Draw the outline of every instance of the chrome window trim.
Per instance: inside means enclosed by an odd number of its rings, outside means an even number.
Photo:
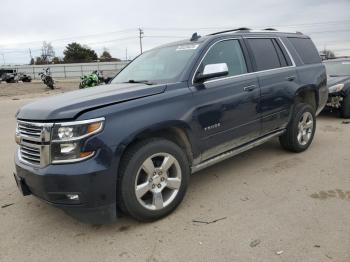
[[[248,39],[277,39],[281,42],[289,57],[292,63],[292,66],[279,67],[282,68],[290,67],[294,67],[296,66],[295,62],[288,49],[283,41],[281,37],[276,37],[260,36],[262,37],[254,36],[244,36],[241,38]],[[272,70],[274,69],[269,69],[267,70],[256,71],[259,72]]]
[[[215,79],[204,81],[203,84],[208,83],[220,81],[229,79],[241,77],[243,76],[256,75],[260,73],[268,72],[297,67],[294,60],[286,46],[282,40],[281,37],[274,37],[260,36],[262,37],[256,36],[242,36],[242,38],[243,39],[279,39],[286,51],[292,63],[292,65],[291,66],[287,66],[276,68],[266,70],[262,70],[253,72],[246,73],[238,75],[231,76]],[[237,40],[241,39],[241,38],[237,37],[233,37],[235,38],[229,38],[221,39],[215,42],[210,46],[201,59],[196,68],[195,72],[192,77],[191,85],[193,86],[195,85],[194,80],[195,77],[199,69],[199,67],[203,61],[207,54],[214,45],[220,42],[230,40]]]

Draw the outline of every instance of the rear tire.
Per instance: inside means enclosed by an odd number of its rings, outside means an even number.
[[[288,124],[286,132],[280,136],[279,140],[282,147],[287,150],[293,152],[299,153],[305,151],[310,145],[312,143],[316,128],[316,119],[314,109],[310,105],[303,103],[297,103],[294,109],[294,112],[289,124]]]
[[[140,142],[132,146],[125,154],[122,158],[117,188],[118,194],[121,201],[120,208],[137,220],[142,221],[153,221],[161,218],[171,213],[181,202],[186,192],[190,173],[189,163],[186,155],[180,147],[173,142],[160,138],[152,138]]]
[[[342,108],[341,111],[341,116],[344,118],[350,118],[350,94],[349,94],[344,97]]]

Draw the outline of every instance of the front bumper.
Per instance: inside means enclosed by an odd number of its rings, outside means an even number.
[[[25,193],[31,194],[48,203],[60,208],[73,217],[83,222],[93,224],[102,224],[114,222],[117,218],[116,197],[116,170],[115,161],[106,162],[106,157],[100,152],[91,159],[73,164],[49,165],[43,168],[29,166],[21,162],[17,153],[15,159],[16,172],[15,176],[19,186],[23,185]],[[79,200],[72,200],[67,198],[67,194],[75,194],[79,195]]]

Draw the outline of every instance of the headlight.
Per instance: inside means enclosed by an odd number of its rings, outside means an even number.
[[[82,148],[86,139],[92,135],[100,132],[103,128],[104,122],[104,118],[100,118],[94,119],[72,122],[60,123],[55,124],[53,128],[51,148],[51,163],[61,163],[74,162],[78,161],[92,157],[95,153],[95,151],[82,151]]]
[[[345,84],[338,84],[334,85],[330,87],[329,88],[329,93],[334,93],[339,92],[343,89],[344,85]]]

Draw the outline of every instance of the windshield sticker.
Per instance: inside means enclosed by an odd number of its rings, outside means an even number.
[[[189,44],[187,45],[182,45],[177,47],[176,50],[177,51],[192,50],[197,49],[199,45],[200,44]]]
[[[350,65],[350,61],[346,62],[342,62],[342,64],[346,65]]]

